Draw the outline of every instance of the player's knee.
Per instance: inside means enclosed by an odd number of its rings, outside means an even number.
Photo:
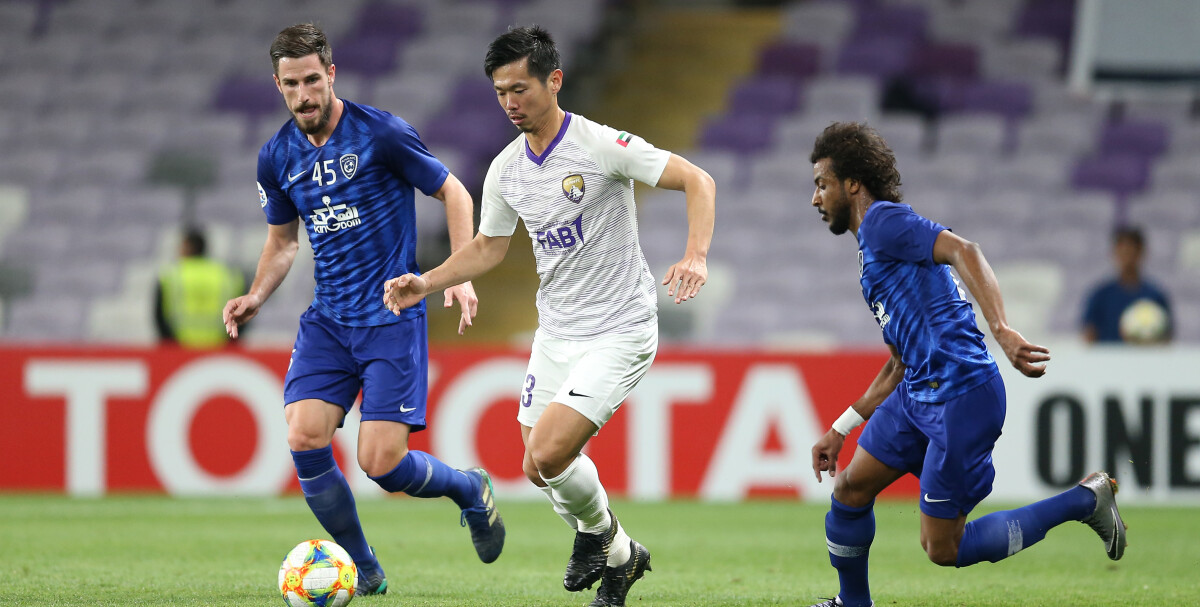
[[[530,458],[534,467],[534,473],[541,479],[556,477],[564,471],[574,458],[574,454],[568,454],[552,447],[530,446]]]
[[[540,486],[546,486],[531,458],[526,457],[523,463],[522,469],[526,477],[534,484]]]
[[[329,445],[331,441],[324,432],[320,432],[301,427],[289,427],[287,438],[290,450],[299,452],[317,449],[321,449]]]
[[[936,541],[923,538],[922,543],[925,550],[930,561],[940,566],[951,567],[957,565],[957,559],[958,547],[951,542],[945,541]]]
[[[379,477],[393,471],[407,453],[407,449],[372,449],[364,447],[358,451],[358,465],[369,477]]]
[[[839,503],[852,508],[861,508],[870,504],[876,496],[864,490],[860,487],[856,486],[850,474],[843,470],[840,474],[834,477],[834,485],[833,496]]]

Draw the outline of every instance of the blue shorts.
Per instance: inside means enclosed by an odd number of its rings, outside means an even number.
[[[992,378],[962,395],[941,403],[923,403],[911,399],[903,381],[873,413],[857,444],[888,467],[917,475],[920,480],[920,507],[922,512],[935,518],[952,519],[967,514],[990,493],[995,475],[991,452],[1001,433],[1006,411],[1005,387],[998,371]]]
[[[362,389],[362,421],[387,420],[408,424],[413,432],[426,428],[426,403],[428,384],[428,356],[426,319],[424,315],[387,325],[364,327],[345,326],[328,319],[311,307],[300,316],[297,336],[285,380],[284,405],[306,399],[318,399],[338,405],[348,412]]]

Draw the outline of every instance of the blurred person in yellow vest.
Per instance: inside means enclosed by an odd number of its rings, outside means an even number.
[[[184,231],[180,247],[180,260],[161,271],[156,296],[156,322],[160,338],[164,342],[173,342],[188,348],[213,348],[225,346],[229,340],[222,316],[225,302],[241,293],[245,281],[239,271],[206,256],[206,238],[199,229],[189,228]]]

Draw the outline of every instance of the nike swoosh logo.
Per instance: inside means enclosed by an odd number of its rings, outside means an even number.
[[[416,407],[406,407],[402,405],[399,408],[400,412],[405,413],[415,411]]]
[[[307,172],[303,170],[301,172],[293,176],[289,174],[288,179],[289,183],[293,182]]]
[[[1114,533],[1108,543],[1107,550],[1112,553],[1117,544],[1119,533]],[[1114,530],[1119,529],[1120,522],[1118,516],[1115,512],[1112,513],[1113,521],[1113,526]]]
[[[568,393],[570,397],[571,396],[590,398],[591,398],[591,396],[578,393],[576,393],[572,388]]]
[[[925,502],[930,503],[934,503],[947,502],[951,500],[947,499],[930,499],[929,495],[925,494],[923,498]]]

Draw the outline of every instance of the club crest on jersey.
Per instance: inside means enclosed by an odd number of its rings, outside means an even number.
[[[340,157],[339,162],[340,169],[347,180],[351,179],[355,174],[358,167],[358,156],[355,154],[345,154]]]
[[[563,179],[562,184],[563,193],[569,200],[575,203],[581,202],[585,191],[585,186],[583,178],[577,174],[572,174]]]

